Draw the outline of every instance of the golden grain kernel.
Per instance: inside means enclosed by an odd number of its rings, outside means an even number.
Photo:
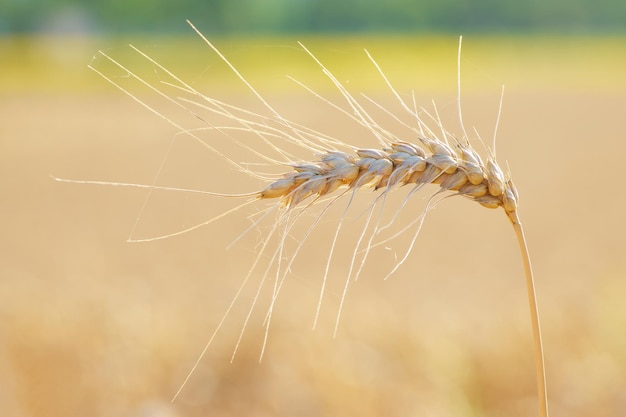
[[[511,179],[510,178],[507,182],[507,188],[512,192],[514,197],[516,201],[519,201],[519,197],[517,189]]]
[[[441,188],[449,190],[456,191],[463,187],[468,182],[468,178],[464,172],[460,170],[458,170],[451,174],[446,174],[439,177],[442,179],[440,183]]]
[[[485,194],[484,196],[480,197],[474,198],[474,200],[483,206],[487,208],[489,208],[494,209],[500,207],[502,203],[500,199],[494,196],[489,194]]]
[[[322,174],[323,170],[320,166],[312,164],[304,163],[302,164],[291,164],[291,166],[295,171],[300,172],[308,172],[316,174]]]
[[[426,145],[433,154],[438,154],[445,155],[451,157],[456,156],[455,152],[445,143],[441,141],[420,137],[420,141]]]
[[[409,157],[405,162],[407,164],[410,171],[417,171],[421,172],[425,170],[428,164],[426,160],[422,157],[417,155]]]
[[[355,166],[359,167],[362,170],[369,170],[371,164],[378,160],[379,159],[369,158],[363,158],[356,161]]]
[[[378,159],[370,165],[369,169],[376,174],[386,176],[390,175],[394,168],[393,164],[390,160],[386,159]]]
[[[348,184],[352,182],[357,178],[360,171],[359,167],[355,165],[346,165],[337,168],[331,171],[328,175],[330,178],[337,179],[341,180],[343,183]]]
[[[356,152],[359,157],[364,158],[370,158],[377,159],[386,158],[387,154],[383,151],[378,149],[358,149]]]
[[[457,170],[458,164],[455,158],[448,155],[442,154],[433,154],[427,161],[438,168],[442,171],[446,172],[448,174],[452,174]]]
[[[394,142],[391,146],[394,151],[399,152],[407,153],[413,155],[424,157],[426,156],[422,148],[408,142]]]
[[[504,176],[501,170],[497,164],[490,158],[487,163],[487,170],[486,175],[488,183],[489,189],[490,194],[494,196],[500,196],[504,191],[505,187],[505,183]]]
[[[403,163],[404,161],[412,156],[411,154],[404,152],[392,152],[394,153],[390,153],[387,157],[388,158],[394,162],[394,163],[399,164]]]
[[[473,163],[465,161],[460,167],[466,174],[468,178],[469,182],[475,185],[481,184],[485,178],[483,171],[481,167]]]
[[[435,180],[442,175],[442,170],[434,165],[429,163],[425,170],[421,174],[418,178],[417,182],[426,184],[431,183]]]
[[[481,197],[487,194],[488,190],[488,187],[486,183],[477,184],[467,183],[462,187],[458,190],[459,194],[470,197]]]
[[[295,188],[296,184],[291,178],[286,178],[284,179],[280,179],[273,182],[266,186],[263,190],[259,192],[259,198],[275,198],[283,196],[289,193]]]
[[[502,205],[506,212],[514,212],[517,208],[517,199],[514,192],[509,188],[507,188],[504,192],[502,196]]]
[[[322,156],[321,160],[324,164],[332,169],[336,167],[348,165],[352,165],[356,162],[353,157],[343,152],[335,151],[330,151]]]

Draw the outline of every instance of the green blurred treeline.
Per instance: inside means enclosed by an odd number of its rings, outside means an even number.
[[[342,32],[516,32],[567,33],[626,32],[626,0],[520,0],[514,1],[492,0],[229,0],[47,0],[0,0],[0,33],[57,32],[178,32],[188,30],[183,19],[191,19],[207,34],[224,34]]]

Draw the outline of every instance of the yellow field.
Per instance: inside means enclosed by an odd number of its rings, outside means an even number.
[[[264,359],[259,364],[269,292],[264,292],[232,364],[230,359],[262,272],[255,275],[176,403],[169,403],[223,315],[253,261],[264,230],[250,232],[228,251],[225,247],[251,224],[246,216],[267,207],[262,201],[198,231],[151,243],[126,243],[147,194],[141,189],[57,183],[50,176],[151,184],[177,131],[85,68],[99,48],[150,74],[153,68],[129,53],[122,41],[5,39],[0,42],[0,159],[2,231],[0,238],[0,415],[5,416],[514,416],[536,416],[536,394],[531,335],[521,261],[510,225],[501,211],[490,211],[464,199],[450,199],[430,213],[410,261],[388,281],[381,280],[409,242],[400,238],[351,286],[336,339],[332,332],[351,246],[341,247],[317,330],[311,330],[330,242],[342,205],[309,241],[276,305]],[[519,38],[465,38],[463,54],[464,118],[489,143],[497,113],[501,84],[507,85],[498,138],[498,160],[507,161],[521,195],[520,205],[535,270],[544,335],[551,416],[617,416],[626,414],[623,385],[626,380],[626,244],[620,183],[625,146],[623,122],[626,105],[626,39]],[[456,38],[388,38],[304,39],[303,41],[355,93],[363,91],[397,111],[392,97],[361,50],[367,47],[405,99],[428,107],[435,97],[440,114],[455,132]],[[337,136],[357,146],[373,146],[371,138],[359,136],[345,118],[284,77],[289,74],[336,100],[340,100],[308,57],[288,38],[223,40],[216,43],[278,110],[300,123]],[[261,107],[198,40],[142,39],[134,42],[204,92],[257,110]],[[238,192],[253,191],[261,182],[218,170],[217,156],[177,136],[160,176],[160,183],[187,188]],[[234,206],[232,201],[181,193],[160,194],[149,200],[132,237],[167,233],[188,227]],[[419,195],[403,211],[404,222],[421,213],[424,201]],[[352,215],[362,214],[375,194],[364,190]],[[121,82],[120,73],[99,59],[93,64]],[[173,114],[179,123],[199,124],[186,115]],[[346,236],[359,234],[358,224],[346,225]],[[157,106],[153,96],[139,88],[138,93]]]

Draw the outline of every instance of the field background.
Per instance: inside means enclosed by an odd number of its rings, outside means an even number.
[[[410,260],[391,280],[381,280],[390,264],[370,268],[350,290],[337,338],[331,337],[343,275],[330,276],[337,287],[325,301],[319,327],[311,332],[321,277],[319,267],[328,257],[328,239],[312,238],[306,258],[297,267],[277,306],[264,359],[258,362],[263,336],[262,309],[255,314],[233,364],[229,361],[255,288],[245,293],[176,403],[168,403],[206,343],[251,264],[260,236],[251,232],[228,252],[225,247],[250,224],[242,212],[200,230],[165,240],[140,244],[125,243],[147,194],[140,189],[57,183],[50,177],[151,183],[177,130],[138,105],[87,68],[89,62],[121,80],[118,73],[92,57],[100,48],[150,74],[151,66],[130,53],[125,39],[25,38],[0,39],[0,214],[0,415],[7,416],[536,416],[535,370],[522,267],[512,231],[502,211],[489,211],[463,199],[451,199],[430,214]],[[498,160],[507,161],[521,195],[520,208],[534,265],[544,336],[551,416],[618,416],[626,414],[626,246],[622,189],[626,95],[626,39],[609,37],[499,37],[467,36],[463,52],[464,118],[490,141],[503,83],[506,87],[498,144]],[[414,90],[418,103],[427,106],[434,97],[444,120],[455,121],[456,37],[361,37],[299,37],[356,93],[363,91],[392,107],[393,99],[361,50],[367,47],[405,98]],[[277,109],[296,121],[337,136],[357,146],[370,146],[343,118],[284,77],[290,74],[323,93],[338,98],[316,67],[289,37],[215,41],[219,47]],[[133,42],[202,91],[245,107],[261,108],[197,38],[133,38]],[[216,156],[177,139],[162,173],[162,182],[188,188],[251,191],[260,183],[233,180],[214,169]],[[138,237],[181,229],[228,208],[222,199],[177,193],[150,201],[135,233]],[[152,95],[139,89],[136,93],[150,102]],[[359,201],[364,210],[371,194]]]

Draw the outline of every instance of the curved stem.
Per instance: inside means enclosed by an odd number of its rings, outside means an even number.
[[[540,417],[548,417],[548,408],[546,378],[543,347],[538,309],[533,275],[530,258],[522,225],[516,211],[507,214],[511,221],[517,237],[522,257],[525,272],[530,312],[534,343],[535,362],[536,366],[538,394]]]

